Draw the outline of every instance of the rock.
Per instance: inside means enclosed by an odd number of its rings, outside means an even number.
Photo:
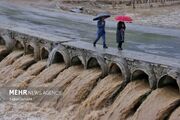
[[[76,7],[78,8],[74,8],[69,11],[77,13],[82,13],[84,9],[83,7]]]

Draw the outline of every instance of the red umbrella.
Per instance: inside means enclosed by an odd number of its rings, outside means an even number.
[[[116,16],[115,19],[117,21],[126,22],[131,23],[133,21],[131,17],[129,16]]]

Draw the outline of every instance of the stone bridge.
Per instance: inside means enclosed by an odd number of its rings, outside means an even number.
[[[31,31],[16,30],[12,28],[0,28],[0,37],[1,41],[0,43],[6,45],[9,52],[15,49],[24,49],[24,54],[34,53],[34,58],[37,60],[48,59],[47,66],[55,62],[64,62],[66,65],[66,67],[76,64],[82,64],[84,67],[84,69],[88,69],[92,67],[100,67],[102,71],[102,77],[103,77],[110,73],[115,72],[120,72],[122,75],[125,83],[129,82],[132,80],[141,79],[148,80],[150,88],[154,89],[158,87],[162,87],[168,85],[173,85],[179,89],[180,89],[180,61],[176,59],[143,53],[132,51],[127,50],[119,51],[113,48],[103,49],[102,50],[102,46],[98,46],[95,48],[89,43],[81,41],[76,41],[61,37],[57,37],[42,33]]]

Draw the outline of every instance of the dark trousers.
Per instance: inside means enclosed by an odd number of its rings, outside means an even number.
[[[118,42],[118,48],[122,48],[122,46],[123,42]]]
[[[104,47],[106,47],[106,44],[105,33],[103,34],[97,34],[96,40],[94,42],[95,45],[99,40],[102,36],[103,46]]]

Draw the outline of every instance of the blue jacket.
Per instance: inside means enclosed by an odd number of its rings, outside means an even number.
[[[97,23],[97,29],[98,27],[97,34],[101,35],[104,34],[105,34],[105,21],[99,20]]]

